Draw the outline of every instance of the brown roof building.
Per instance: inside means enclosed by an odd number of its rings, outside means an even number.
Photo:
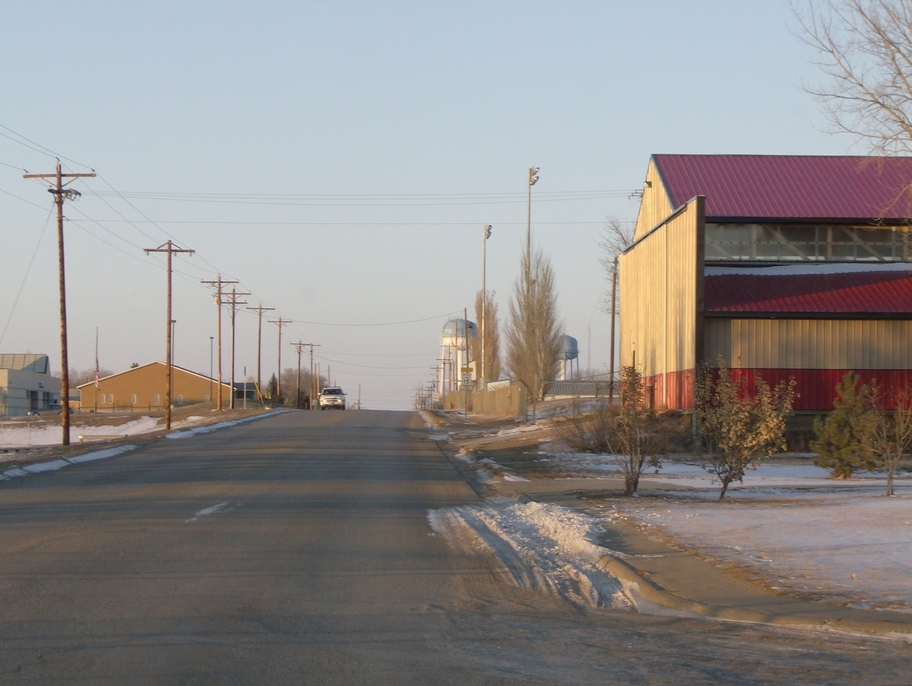
[[[93,381],[78,386],[83,410],[97,409],[97,411],[134,410],[145,409],[151,411],[164,408],[165,399],[166,363],[156,361],[99,379],[97,383]],[[195,404],[212,400],[221,389],[223,405],[227,406],[230,401],[230,385],[180,367],[172,365],[172,401],[175,406]],[[256,397],[256,383],[250,383],[248,397]]]

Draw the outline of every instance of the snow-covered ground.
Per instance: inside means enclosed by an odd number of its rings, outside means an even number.
[[[803,596],[847,603],[854,607],[896,609],[912,613],[912,477],[904,472],[896,480],[896,497],[885,498],[885,479],[882,474],[862,474],[850,480],[831,480],[829,472],[800,457],[789,464],[768,463],[748,473],[743,484],[732,485],[725,500],[718,501],[719,484],[695,462],[665,462],[659,473],[647,472],[641,481],[639,498],[607,498],[587,526],[568,516],[567,511],[586,518],[577,511],[555,505],[493,503],[430,515],[436,532],[451,532],[457,524],[477,531],[478,539],[504,559],[502,551],[519,551],[531,546],[545,551],[525,564],[539,567],[552,581],[536,585],[556,589],[576,583],[590,564],[600,522],[619,520],[634,524],[714,560],[744,567],[774,587]],[[577,477],[621,476],[613,458],[607,455],[549,454],[536,459],[559,465],[564,473]],[[473,465],[485,480],[518,481],[518,477],[489,458],[478,460],[463,452],[459,459]],[[592,587],[603,588],[592,574]],[[578,544],[566,542],[576,535]],[[577,596],[586,597],[582,586]]]
[[[32,447],[59,445],[61,440],[61,428],[57,423],[45,422],[37,423],[24,419],[0,421],[0,449],[18,449]],[[90,439],[94,437],[133,436],[156,431],[161,420],[153,417],[143,416],[136,419],[117,425],[86,426],[72,425],[70,429],[71,443],[79,442],[81,435]]]
[[[896,479],[894,497],[885,497],[886,481],[882,474],[865,473],[848,480],[831,479],[828,471],[810,464],[766,464],[747,474],[743,485],[735,484],[722,502],[718,500],[719,486],[696,464],[665,464],[659,475],[650,474],[640,491],[648,497],[614,499],[604,511],[606,519],[620,518],[640,525],[712,559],[742,566],[768,581],[773,587],[806,596],[847,602],[854,607],[889,608],[912,612],[912,479],[905,472]],[[611,457],[579,456],[603,472]],[[663,491],[663,484],[680,490]]]
[[[36,447],[59,445],[61,438],[61,429],[58,424],[51,422],[38,422],[22,419],[0,421],[0,450],[20,449]],[[96,426],[73,424],[70,429],[71,443],[135,436],[151,433],[162,428],[163,419],[147,416],[142,416],[122,423],[114,423]],[[180,437],[197,433],[210,431],[267,416],[272,413],[247,416],[243,418],[214,424],[205,424],[212,417],[198,416],[190,416],[172,423],[173,434],[169,434],[169,438]]]
[[[518,585],[529,588],[537,588],[577,603],[599,607],[629,608],[631,604],[623,592],[621,584],[604,573],[596,564],[608,551],[594,543],[599,534],[599,523],[597,519],[565,507],[533,502],[522,504],[515,501],[504,501],[475,506],[462,506],[430,511],[428,517],[431,529],[468,549],[487,548],[495,554]]]

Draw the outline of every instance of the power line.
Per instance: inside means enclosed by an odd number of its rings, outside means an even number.
[[[26,283],[37,253],[47,229],[48,224],[51,216],[51,210],[49,209],[45,223],[28,264],[25,274],[12,304],[8,318],[0,335],[0,347],[4,339],[13,316]]]
[[[356,324],[350,323],[334,323],[318,322],[303,320],[291,320],[296,323],[314,326],[341,327],[369,327],[394,326],[418,323],[434,320],[438,320],[444,317],[448,317],[459,314],[457,311],[447,313],[418,319],[391,322],[371,323],[360,323]]]

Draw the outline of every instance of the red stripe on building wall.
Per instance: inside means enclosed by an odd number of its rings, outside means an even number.
[[[747,392],[751,394],[756,393],[756,377],[760,377],[771,387],[788,382],[792,378],[796,380],[794,410],[800,412],[827,412],[833,409],[833,403],[836,398],[836,386],[850,370],[820,369],[733,369],[732,374],[734,379],[744,379]],[[667,410],[694,410],[694,369],[677,372],[643,378],[647,388],[647,400],[654,399],[654,407],[661,408],[665,406],[664,383],[668,384]],[[883,390],[884,402],[887,409],[895,409],[895,397],[903,391],[912,393],[912,370],[855,370],[863,384],[870,384],[875,378]]]
[[[651,402],[653,408],[666,408],[672,410],[694,410],[694,382],[695,376],[694,369],[681,371],[667,373],[644,378],[647,403]],[[667,397],[664,391],[667,384]]]

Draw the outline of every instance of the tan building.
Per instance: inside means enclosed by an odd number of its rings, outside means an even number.
[[[82,412],[96,409],[100,412],[143,410],[151,411],[164,409],[167,364],[156,361],[99,379],[97,389],[94,381],[79,385]],[[172,365],[172,406],[189,405],[214,400],[221,387],[223,405],[227,407],[230,401],[230,384],[218,382],[212,378]],[[250,383],[248,398],[256,398],[255,383]]]
[[[912,159],[830,156],[700,155],[653,155],[649,164],[633,243],[619,258],[620,365],[636,365],[647,384],[647,397],[661,408],[692,409],[695,375],[703,365],[715,366],[718,360],[749,381],[757,376],[771,384],[796,378],[795,410],[816,412],[832,410],[836,383],[852,369],[866,382],[876,377],[888,393],[911,387],[912,376],[912,240],[910,236]]]

